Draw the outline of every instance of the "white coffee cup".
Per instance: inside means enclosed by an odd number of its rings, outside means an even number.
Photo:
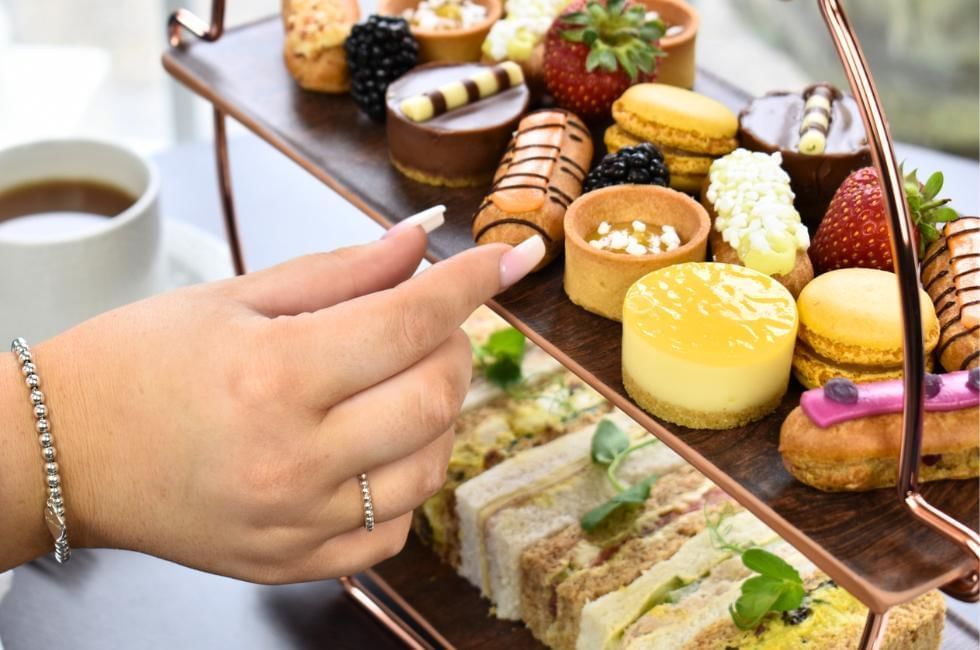
[[[21,218],[31,234],[25,235],[23,228],[13,228],[15,220],[0,223],[0,351],[14,337],[23,336],[30,342],[40,342],[102,312],[159,292],[164,280],[160,217],[158,208],[159,176],[153,164],[138,154],[118,144],[94,140],[70,139],[32,142],[0,150],[0,194],[20,185],[55,180],[83,180],[113,186],[136,198],[135,202],[116,217],[97,217],[81,231],[52,226],[45,231],[45,214]]]

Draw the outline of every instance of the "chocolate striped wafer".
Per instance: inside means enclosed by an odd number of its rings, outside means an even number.
[[[443,85],[434,90],[409,97],[401,102],[400,109],[405,116],[416,122],[424,122],[444,113],[499,93],[524,83],[523,71],[519,65],[509,60],[489,67],[462,80]]]
[[[798,148],[801,154],[812,155],[819,155],[825,151],[828,131],[830,127],[832,101],[837,98],[839,91],[827,84],[819,84],[811,87],[804,96],[805,104],[799,133],[800,137]]]

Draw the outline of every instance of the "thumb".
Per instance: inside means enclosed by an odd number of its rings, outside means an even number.
[[[443,223],[444,206],[437,206],[401,221],[382,238],[374,242],[301,257],[267,269],[247,275],[241,281],[239,299],[267,317],[288,316],[317,311],[360,296],[391,288],[410,278],[415,272],[423,258],[427,244],[426,234]]]

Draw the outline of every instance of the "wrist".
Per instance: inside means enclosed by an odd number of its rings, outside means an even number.
[[[76,548],[108,545],[97,507],[99,502],[95,494],[98,478],[93,472],[105,478],[108,467],[93,455],[92,431],[98,431],[89,390],[98,383],[83,381],[83,373],[93,371],[79,367],[78,356],[74,355],[73,329],[32,348],[38,373],[42,381],[41,388],[50,411],[49,418],[56,448],[70,545]],[[33,470],[43,474],[43,462],[40,458],[41,450],[37,447],[38,465]],[[46,545],[51,546],[52,541],[49,533]],[[33,436],[33,443],[38,447],[37,436]],[[25,408],[30,416],[29,403]],[[46,495],[41,482],[42,496]],[[38,475],[39,482],[44,476]]]
[[[75,547],[107,545],[105,515],[95,495],[98,478],[91,476],[92,468],[105,466],[93,461],[91,432],[97,430],[89,392],[96,382],[83,382],[74,349],[73,330],[31,348],[33,362],[40,379],[55,449],[70,546]],[[13,353],[4,350],[0,355],[0,571],[29,561],[53,551],[53,539],[45,522],[47,491],[45,465],[29,392],[18,360]]]
[[[28,393],[18,361],[12,353],[4,351],[0,354],[0,445],[0,548],[0,571],[24,563],[51,551],[51,538],[44,521],[44,510],[46,498],[43,464]]]

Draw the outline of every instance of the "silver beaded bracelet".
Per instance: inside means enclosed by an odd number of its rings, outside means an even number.
[[[12,340],[10,348],[21,364],[21,369],[30,392],[30,397],[43,458],[45,462],[45,476],[48,495],[44,515],[46,524],[54,540],[55,558],[59,563],[67,562],[71,557],[65,514],[65,510],[56,451],[50,425],[48,408],[44,402],[44,395],[40,388],[40,380],[30,347],[22,337]]]

